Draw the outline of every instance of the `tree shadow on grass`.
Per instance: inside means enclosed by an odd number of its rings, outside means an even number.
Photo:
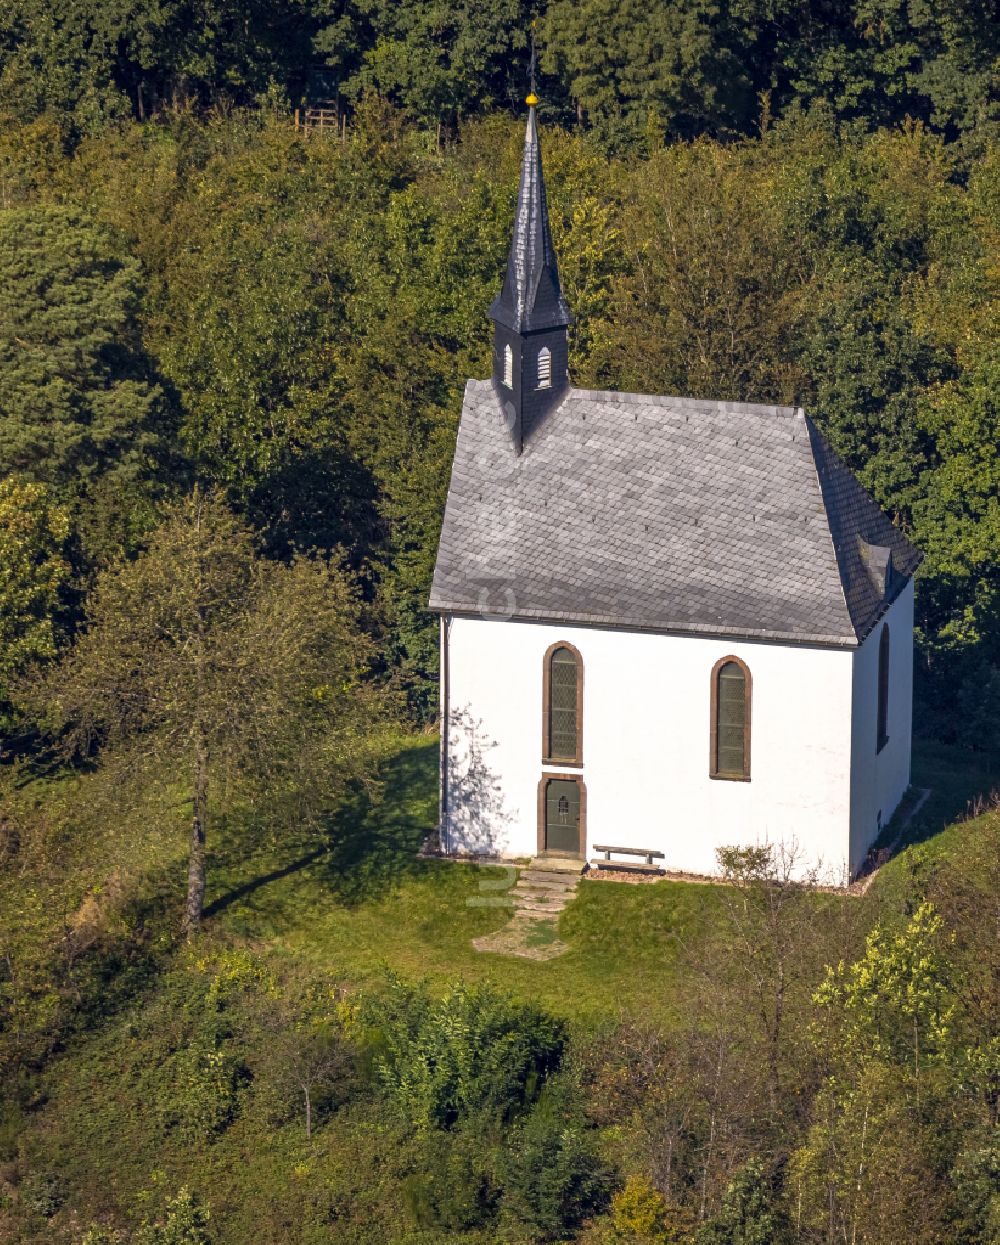
[[[328,853],[329,849],[326,845],[320,845],[284,866],[252,879],[218,897],[206,905],[203,911],[203,917],[208,918],[218,913],[267,886],[299,872]]]
[[[929,789],[931,794],[920,811],[905,828],[899,848],[923,842],[933,838],[947,827],[969,815],[979,799],[987,799],[1000,785],[1000,766],[996,758],[987,753],[977,753],[952,745],[916,740],[913,751],[912,783],[915,787]],[[891,838],[897,833],[890,822]]]
[[[286,838],[250,855],[245,845],[254,838],[254,827],[233,823],[219,830],[209,866],[209,882],[218,877],[224,890],[205,906],[206,918],[243,905],[272,918],[289,918],[298,901],[292,891],[281,883],[303,872],[341,903],[352,906],[377,898],[404,878],[430,872],[434,864],[416,859],[421,845],[436,823],[438,782],[438,742],[431,738],[404,746],[384,767],[379,791],[373,796],[361,789],[352,790],[322,826],[307,837]]]
[[[355,905],[377,897],[407,877],[426,874],[435,868],[434,863],[417,859],[417,853],[436,824],[438,789],[438,741],[430,740],[400,751],[386,766],[381,789],[373,799],[363,791],[355,791],[332,819],[328,828],[329,848],[318,867],[317,874],[342,903]]]

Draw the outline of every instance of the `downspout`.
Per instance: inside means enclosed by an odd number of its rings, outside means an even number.
[[[440,643],[441,647],[440,659],[441,673],[441,712],[439,800],[439,844],[444,854],[450,854],[449,822],[448,817],[448,774],[450,731],[450,634],[452,619],[442,612],[441,617]]]

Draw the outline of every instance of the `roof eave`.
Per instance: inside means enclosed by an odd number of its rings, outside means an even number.
[[[563,305],[547,315],[542,316],[531,312],[520,315],[499,295],[489,309],[488,316],[493,322],[501,325],[520,335],[549,331],[553,329],[570,327],[574,322],[573,314]]]
[[[569,614],[555,611],[520,609],[511,614],[499,612],[494,616],[467,602],[451,602],[431,596],[428,607],[431,612],[495,621],[506,621],[570,625],[655,634],[756,641],[842,649],[856,649],[860,640],[853,634],[847,636],[783,631],[765,628],[734,628],[730,626],[705,623],[691,624],[652,622],[607,615],[587,614]]]

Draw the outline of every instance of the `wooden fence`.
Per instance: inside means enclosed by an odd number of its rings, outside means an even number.
[[[325,104],[294,109],[294,130],[308,134],[315,130],[331,132],[342,137],[346,134],[346,113],[342,113],[340,109],[334,106]]]

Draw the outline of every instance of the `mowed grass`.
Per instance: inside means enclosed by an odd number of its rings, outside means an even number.
[[[986,810],[994,800],[1000,784],[1000,759],[987,752],[978,753],[935,741],[915,739],[913,744],[910,788],[890,822],[884,827],[875,847],[893,849],[891,877],[898,877],[911,858],[907,850],[929,843],[935,851],[939,840],[946,837],[948,844],[962,835],[970,817]]]
[[[438,754],[436,738],[403,739],[385,771],[380,798],[350,800],[331,823],[325,840],[303,842],[296,852],[286,840],[247,856],[241,826],[222,828],[211,860],[207,931],[210,938],[245,939],[279,957],[318,967],[357,987],[379,980],[387,970],[409,978],[423,977],[442,987],[450,980],[490,978],[520,998],[536,1000],[564,1017],[590,1021],[625,1009],[668,1023],[680,975],[714,936],[724,895],[718,887],[665,880],[649,885],[582,879],[576,897],[553,928],[547,923],[538,929],[539,946],[557,936],[569,945],[567,954],[549,961],[522,960],[474,950],[472,939],[501,927],[510,917],[505,895],[516,879],[515,869],[418,859],[418,848],[437,822]],[[993,759],[938,744],[917,743],[914,751],[913,786],[931,788],[931,796],[906,829],[903,846],[932,839],[1000,781]]]
[[[668,1019],[682,951],[710,934],[719,898],[717,887],[662,881],[653,886],[582,880],[576,899],[561,917],[555,934],[570,945],[567,954],[549,961],[531,961],[475,951],[472,940],[505,924],[511,914],[507,893],[517,879],[515,869],[417,859],[421,843],[434,826],[437,814],[437,741],[426,737],[404,742],[386,770],[381,797],[372,802],[359,798],[347,804],[329,828],[329,843],[304,843],[289,859],[288,842],[244,856],[238,826],[223,827],[212,855],[206,929],[210,939],[246,940],[274,955],[330,972],[354,987],[377,981],[388,970],[409,978],[424,978],[442,987],[449,981],[489,978],[516,996],[537,1001],[569,1019],[592,1020],[626,1009]]]
[[[696,1016],[704,962],[719,971],[728,892],[724,887],[665,881],[636,885],[586,879],[560,918],[537,923],[538,946],[564,940],[569,951],[552,961],[523,960],[475,952],[471,940],[506,923],[510,909],[501,903],[517,871],[417,858],[437,815],[437,742],[423,737],[400,740],[385,770],[379,799],[350,798],[324,826],[291,836],[234,813],[211,827],[208,900],[202,937],[191,951],[176,938],[184,892],[186,831],[182,812],[168,831],[141,833],[136,822],[108,827],[105,840],[81,843],[71,871],[76,880],[52,912],[73,911],[79,889],[97,884],[119,858],[147,928],[143,969],[132,976],[113,967],[100,1006],[39,1071],[4,1126],[0,1111],[0,1162],[19,1155],[28,1168],[56,1180],[81,1224],[96,1218],[136,1222],[156,1200],[187,1184],[211,1205],[216,1240],[276,1245],[325,1241],[355,1245],[406,1245],[423,1238],[413,1230],[402,1192],[419,1159],[419,1142],[365,1095],[335,1112],[307,1143],[298,1107],[280,1126],[267,1122],[254,1095],[222,1135],[194,1142],[165,1122],[188,1081],[158,1080],[156,1071],[184,1024],[184,1007],[208,988],[203,968],[223,948],[246,947],[284,978],[331,978],[353,991],[377,990],[387,970],[442,990],[453,981],[492,979],[500,988],[566,1019],[575,1037],[623,1012],[669,1029]],[[984,877],[995,868],[1000,812],[935,834],[933,820],[924,824],[929,838],[891,861],[868,898],[836,897],[834,904],[899,907],[913,877],[943,855],[975,852]],[[916,781],[937,766],[935,819],[963,809],[981,786],[977,764],[945,751],[927,755]],[[24,1244],[55,1240],[41,1220],[12,1239]],[[146,1012],[157,1018],[147,1031],[140,1020]],[[829,913],[830,895],[816,900]]]
[[[246,943],[259,952],[334,975],[351,987],[377,982],[389,970],[407,978],[426,978],[442,988],[450,981],[490,978],[516,996],[540,1002],[566,1018],[594,1019],[624,1009],[666,1021],[672,1015],[675,991],[692,960],[707,950],[721,923],[722,887],[669,881],[637,885],[585,878],[557,925],[539,924],[539,947],[557,937],[568,944],[568,953],[549,961],[520,960],[474,950],[472,939],[505,925],[511,911],[506,896],[517,877],[514,869],[418,859],[419,847],[437,822],[438,752],[436,737],[400,738],[384,771],[379,795],[350,797],[323,828],[275,834],[251,818],[232,813],[210,828],[205,939],[206,946]],[[112,860],[123,861],[143,919],[164,931],[159,958],[165,968],[180,920],[186,871],[187,830],[178,811],[175,831],[147,833],[132,823],[111,827],[84,852],[82,840],[58,905],[72,913],[89,887],[102,885]],[[976,800],[1000,783],[993,760],[941,745],[916,744],[913,774],[915,787],[931,787],[931,797],[906,829],[904,844],[934,840]],[[52,784],[50,797],[69,798]]]

